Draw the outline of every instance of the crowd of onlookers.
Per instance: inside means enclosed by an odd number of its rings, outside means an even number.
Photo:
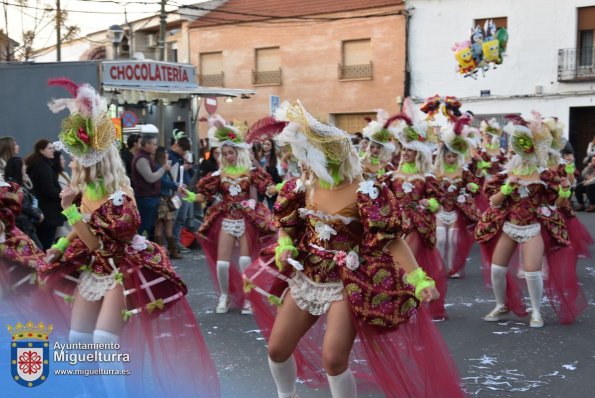
[[[168,149],[157,145],[157,136],[133,134],[126,138],[125,144],[120,152],[126,172],[130,179],[141,218],[139,233],[146,235],[158,243],[167,246],[171,257],[182,258],[180,253],[188,252],[187,246],[193,241],[193,234],[199,227],[205,208],[182,200],[177,195],[180,184],[193,192],[199,179],[219,169],[220,148],[209,148],[208,139],[201,140],[196,161],[193,153],[191,140],[182,134],[171,140]],[[65,157],[60,151],[56,151],[52,142],[42,139],[35,143],[32,152],[25,157],[20,157],[20,148],[14,137],[0,137],[0,175],[6,180],[19,184],[23,189],[22,213],[17,216],[16,225],[34,240],[44,250],[50,247],[58,237],[67,235],[69,227],[61,213],[60,190],[71,182],[65,165]],[[300,175],[299,167],[287,147],[279,149],[273,140],[268,138],[252,144],[253,166],[263,168],[271,177],[274,183]],[[578,211],[595,212],[595,137],[588,147],[583,169],[579,177],[575,190]],[[353,136],[355,145],[362,151],[367,143],[359,133]],[[255,198],[266,203],[271,209],[276,198],[255,194]],[[566,160],[574,161],[572,151],[563,154]]]

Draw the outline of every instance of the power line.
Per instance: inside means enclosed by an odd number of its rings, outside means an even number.
[[[61,11],[72,13],[94,14],[113,15],[121,15],[121,12],[109,12],[101,11],[77,10],[73,10],[61,9]],[[58,9],[50,7],[44,8],[35,7],[24,5],[9,3],[4,0],[0,1],[3,5],[11,6],[21,8],[38,10],[43,11],[50,11],[54,12]],[[136,14],[154,14],[157,12],[149,11],[139,11],[135,12],[129,12]],[[152,3],[145,3],[148,5],[155,5]]]

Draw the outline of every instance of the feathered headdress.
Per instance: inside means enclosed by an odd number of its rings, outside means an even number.
[[[272,138],[281,132],[282,132],[289,122],[285,121],[279,121],[272,116],[267,116],[262,118],[249,127],[246,134],[246,142],[251,143],[255,141],[260,140],[264,138]]]
[[[490,144],[494,146],[500,144],[500,139],[502,135],[502,128],[498,122],[494,117],[489,120],[482,120],[480,124],[480,131],[490,136]]]
[[[243,134],[238,127],[228,124],[223,117],[217,114],[209,116],[208,121],[210,128],[208,131],[209,144],[214,147],[219,147],[225,145],[230,145],[237,148],[249,149],[252,145],[245,142]]]
[[[93,87],[88,84],[78,85],[66,78],[49,79],[48,85],[62,87],[71,93],[72,98],[54,99],[47,104],[54,114],[66,108],[72,113],[62,121],[62,130],[59,135],[59,141],[54,143],[56,149],[64,151],[77,159],[82,166],[87,167],[94,165],[102,159],[110,145],[116,141],[116,130],[106,112],[107,108],[106,102]]]
[[[462,114],[460,110],[462,104],[456,97],[452,96],[446,96],[442,105],[441,108],[443,115],[449,119],[453,124]]]
[[[538,112],[532,111],[532,120],[525,120],[519,115],[507,115],[506,118],[511,121],[504,127],[504,131],[511,136],[511,145],[515,153],[525,160],[535,162],[538,167],[547,167],[548,154],[553,138],[548,129],[543,123]]]
[[[277,137],[277,141],[281,144],[290,144],[295,157],[309,167],[319,179],[333,185],[335,182],[329,170],[331,165],[342,168],[345,176],[352,178],[361,175],[361,167],[359,158],[355,148],[352,144],[350,135],[336,127],[324,124],[314,118],[303,106],[299,100],[292,105],[285,101],[276,111],[274,116],[277,121],[289,123]]]
[[[385,127],[386,120],[388,120],[388,113],[380,108],[377,112],[377,119],[369,121],[367,126],[362,130],[363,136],[368,138],[371,141],[382,145],[390,154],[396,150],[394,143],[395,135],[395,131],[391,131],[388,129],[394,130],[394,127],[389,126]]]
[[[552,137],[552,141],[550,149],[550,152],[554,152],[558,154],[565,146],[567,141],[564,137],[564,133],[565,125],[559,121],[557,117],[549,117],[542,120],[543,124],[546,126]]]
[[[437,94],[433,96],[428,98],[427,98],[425,102],[421,105],[420,110],[427,115],[426,120],[434,120],[434,115],[440,110],[441,104],[441,97]]]
[[[477,145],[477,129],[470,126],[471,120],[469,117],[463,117],[458,119],[455,123],[449,123],[441,129],[441,139],[449,150],[464,157],[468,154],[470,148]]]
[[[398,140],[404,148],[411,149],[422,153],[431,160],[432,152],[437,148],[438,139],[433,129],[423,118],[419,111],[413,103],[410,98],[406,98],[404,104],[402,113],[391,117],[386,121],[384,127],[388,129],[394,124],[393,131]]]
[[[173,138],[177,141],[178,140],[183,137],[188,138],[185,132],[177,129],[174,129],[172,133]]]

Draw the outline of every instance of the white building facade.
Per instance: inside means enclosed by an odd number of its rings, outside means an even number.
[[[533,109],[545,116],[557,116],[567,127],[570,141],[575,149],[579,166],[588,144],[595,135],[595,0],[407,0],[411,16],[409,30],[410,95],[419,102],[435,94],[457,96],[463,103],[463,110],[472,110],[477,117],[518,113],[528,116]],[[502,64],[475,79],[461,76],[456,70],[457,63],[452,48],[455,43],[470,39],[470,29],[486,19],[494,19],[508,30],[509,40]]]

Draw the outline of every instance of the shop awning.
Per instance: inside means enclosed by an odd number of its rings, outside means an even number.
[[[104,93],[117,93],[120,99],[130,103],[136,103],[142,101],[152,101],[158,99],[166,99],[170,101],[177,101],[178,99],[190,96],[200,96],[205,97],[209,96],[216,97],[248,98],[256,93],[254,90],[210,87],[203,87],[199,86],[193,87],[168,87],[120,85],[103,84],[103,89]]]

